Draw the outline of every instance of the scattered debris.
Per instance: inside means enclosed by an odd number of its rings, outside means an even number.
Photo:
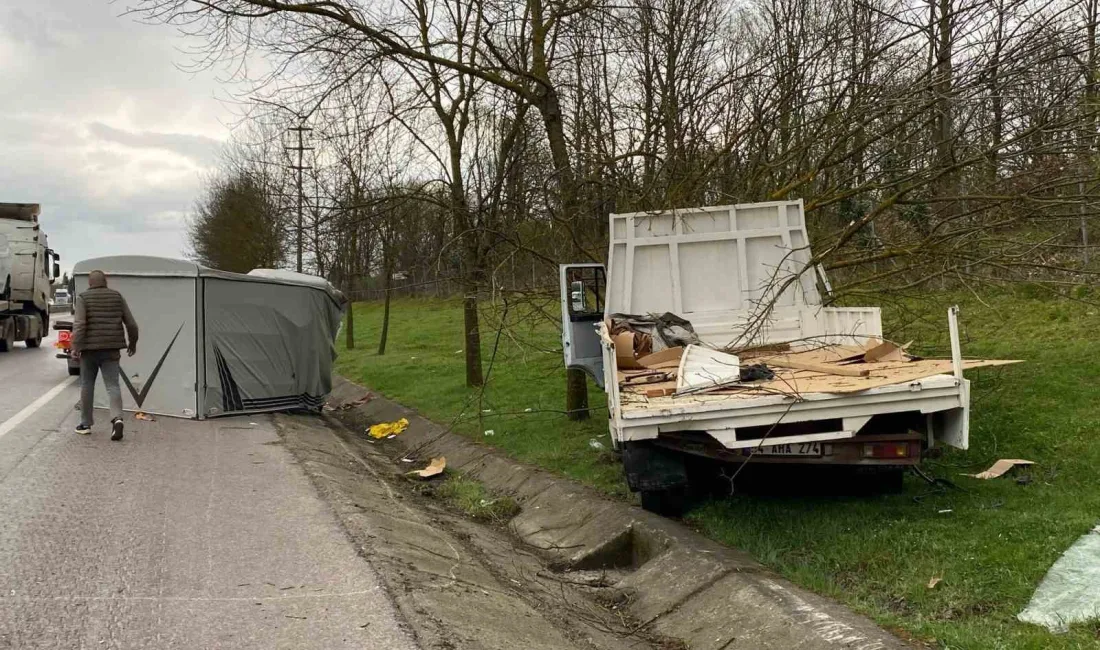
[[[646,356],[637,360],[642,367],[653,370],[662,369],[677,369],[684,351],[684,347],[673,347]]]
[[[138,420],[145,421],[155,421],[155,417],[140,411],[135,413],[134,417]]]
[[[620,314],[611,315],[610,335],[614,336],[624,332],[644,335],[649,338],[651,349],[656,352],[664,348],[678,347],[701,343],[699,338],[690,322],[671,313],[666,313],[660,316],[650,315],[644,316]]]
[[[948,514],[953,512],[953,509],[942,509],[937,512],[940,514]]]
[[[613,336],[615,345],[617,366],[624,369],[633,369],[642,367],[637,360],[652,353],[652,337],[647,334],[624,331]]]
[[[663,387],[661,388],[653,388],[645,390],[645,396],[649,398],[670,396],[676,393],[676,387]]]
[[[867,349],[863,356],[863,361],[867,363],[873,363],[883,361],[889,361],[893,362],[904,361],[908,361],[909,358],[905,351],[913,342],[911,341],[904,345],[898,345],[889,341],[886,341],[873,345]]]
[[[417,476],[421,478],[430,478],[441,474],[444,472],[446,465],[446,458],[441,456],[441,457],[431,459],[429,465],[423,469],[413,471],[408,473],[409,476]]]
[[[1020,621],[1043,626],[1056,633],[1065,633],[1071,624],[1095,619],[1100,608],[1100,525],[1076,540],[1054,564],[1043,579],[1027,606],[1017,617]]]
[[[333,408],[326,404],[325,410],[346,411],[366,403],[373,399],[375,397],[371,392],[355,400],[341,405],[339,407]]]
[[[773,380],[776,376],[774,372],[764,364],[753,364],[740,367],[740,380],[743,384],[755,381]]]
[[[677,371],[677,389],[676,394],[681,395],[705,392],[740,382],[740,359],[734,355],[697,345],[689,345],[683,351]]]
[[[830,375],[837,375],[851,377],[868,377],[871,370],[860,368],[822,363],[794,358],[790,354],[781,356],[769,357],[766,361],[767,365],[789,369],[810,371]]]
[[[589,447],[596,450],[600,450],[604,449],[604,444],[598,440],[594,438],[589,440]]]
[[[395,436],[405,430],[409,423],[406,418],[402,418],[395,422],[391,422],[372,425],[368,431],[369,435],[376,439],[387,438]]]
[[[966,475],[974,478],[986,480],[1000,477],[1016,466],[1025,466],[1034,465],[1033,461],[1018,459],[1002,459],[995,462],[988,470],[975,474],[968,474]]]
[[[484,431],[484,436],[493,436],[495,435],[495,431],[491,429]]]
[[[941,582],[943,578],[934,576],[930,580],[927,586],[928,589],[933,589]]]

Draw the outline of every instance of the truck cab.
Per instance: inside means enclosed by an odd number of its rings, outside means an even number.
[[[566,367],[584,370],[608,395],[610,437],[622,456],[630,489],[641,492],[643,505],[657,511],[673,510],[667,495],[684,491],[698,459],[734,465],[840,465],[888,470],[900,485],[902,470],[918,463],[927,450],[939,443],[967,449],[969,429],[969,382],[963,378],[954,310],[948,313],[953,353],[952,360],[924,360],[897,353],[896,361],[865,363],[865,352],[883,343],[879,308],[827,306],[828,278],[812,261],[801,200],[609,215],[609,263],[561,266],[562,340]],[[691,343],[678,348],[656,335],[630,333],[645,338],[656,354],[642,359],[623,347],[623,323],[661,320],[686,321]],[[772,380],[744,381],[737,374],[738,365],[766,366]],[[686,379],[722,375],[724,364],[735,371],[710,385],[686,387]]]

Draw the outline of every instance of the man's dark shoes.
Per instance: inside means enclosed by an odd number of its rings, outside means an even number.
[[[122,419],[117,419],[112,422],[112,427],[113,433],[111,437],[111,441],[118,441],[123,439],[123,433],[124,425]]]

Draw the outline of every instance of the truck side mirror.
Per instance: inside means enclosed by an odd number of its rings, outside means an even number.
[[[53,272],[53,278],[55,279],[60,277],[60,269],[59,262],[55,261],[52,268]]]
[[[584,292],[584,283],[581,281],[575,281],[571,283],[570,290],[570,298],[572,305],[571,309],[573,313],[582,313],[586,311],[585,307]]]

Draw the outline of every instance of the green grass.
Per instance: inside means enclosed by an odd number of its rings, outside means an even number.
[[[688,515],[688,522],[711,537],[740,548],[797,583],[843,601],[885,625],[938,648],[1100,648],[1100,624],[1079,625],[1063,636],[1015,621],[1049,566],[1073,541],[1100,520],[1100,335],[1100,306],[1087,302],[1048,298],[1040,292],[1019,290],[945,296],[884,310],[888,333],[896,341],[916,340],[921,353],[947,353],[946,305],[953,299],[962,305],[962,333],[965,356],[1025,359],[1024,365],[967,373],[973,383],[970,450],[925,463],[929,473],[956,483],[964,491],[938,490],[909,477],[903,494],[855,498],[737,496],[705,503]],[[501,448],[517,458],[568,475],[619,497],[627,494],[618,465],[609,452],[603,395],[593,386],[589,389],[596,412],[591,420],[577,425],[563,416],[564,381],[556,329],[547,325],[514,326],[501,340],[485,394],[464,388],[460,303],[443,301],[397,301],[394,305],[387,356],[374,355],[382,309],[376,304],[355,305],[359,349],[341,354],[338,371],[465,433]],[[998,458],[1026,458],[1039,463],[1018,483],[1018,475],[982,482],[961,475],[983,469]],[[485,359],[492,353],[495,329],[485,328]],[[933,590],[927,586],[933,576],[943,579]],[[605,449],[589,446],[595,438]],[[1077,297],[1092,300],[1084,290]]]
[[[520,512],[520,507],[514,499],[506,495],[496,495],[487,490],[480,482],[460,476],[451,475],[438,488],[434,489],[434,494],[447,503],[474,519],[499,524],[503,524]]]
[[[350,352],[343,349],[345,336],[341,335],[337,371],[421,412],[425,416],[506,451],[516,458],[552,470],[620,496],[628,494],[618,462],[610,452],[605,395],[596,386],[590,386],[591,419],[581,423],[569,422],[564,415],[564,374],[557,332],[551,326],[519,324],[514,316],[509,317],[509,334],[497,340],[495,327],[485,326],[483,350],[488,379],[485,392],[465,388],[461,302],[404,300],[393,302],[387,351],[384,357],[376,356],[382,311],[380,304],[355,304],[357,349]],[[591,440],[601,443],[603,450],[592,449]]]

